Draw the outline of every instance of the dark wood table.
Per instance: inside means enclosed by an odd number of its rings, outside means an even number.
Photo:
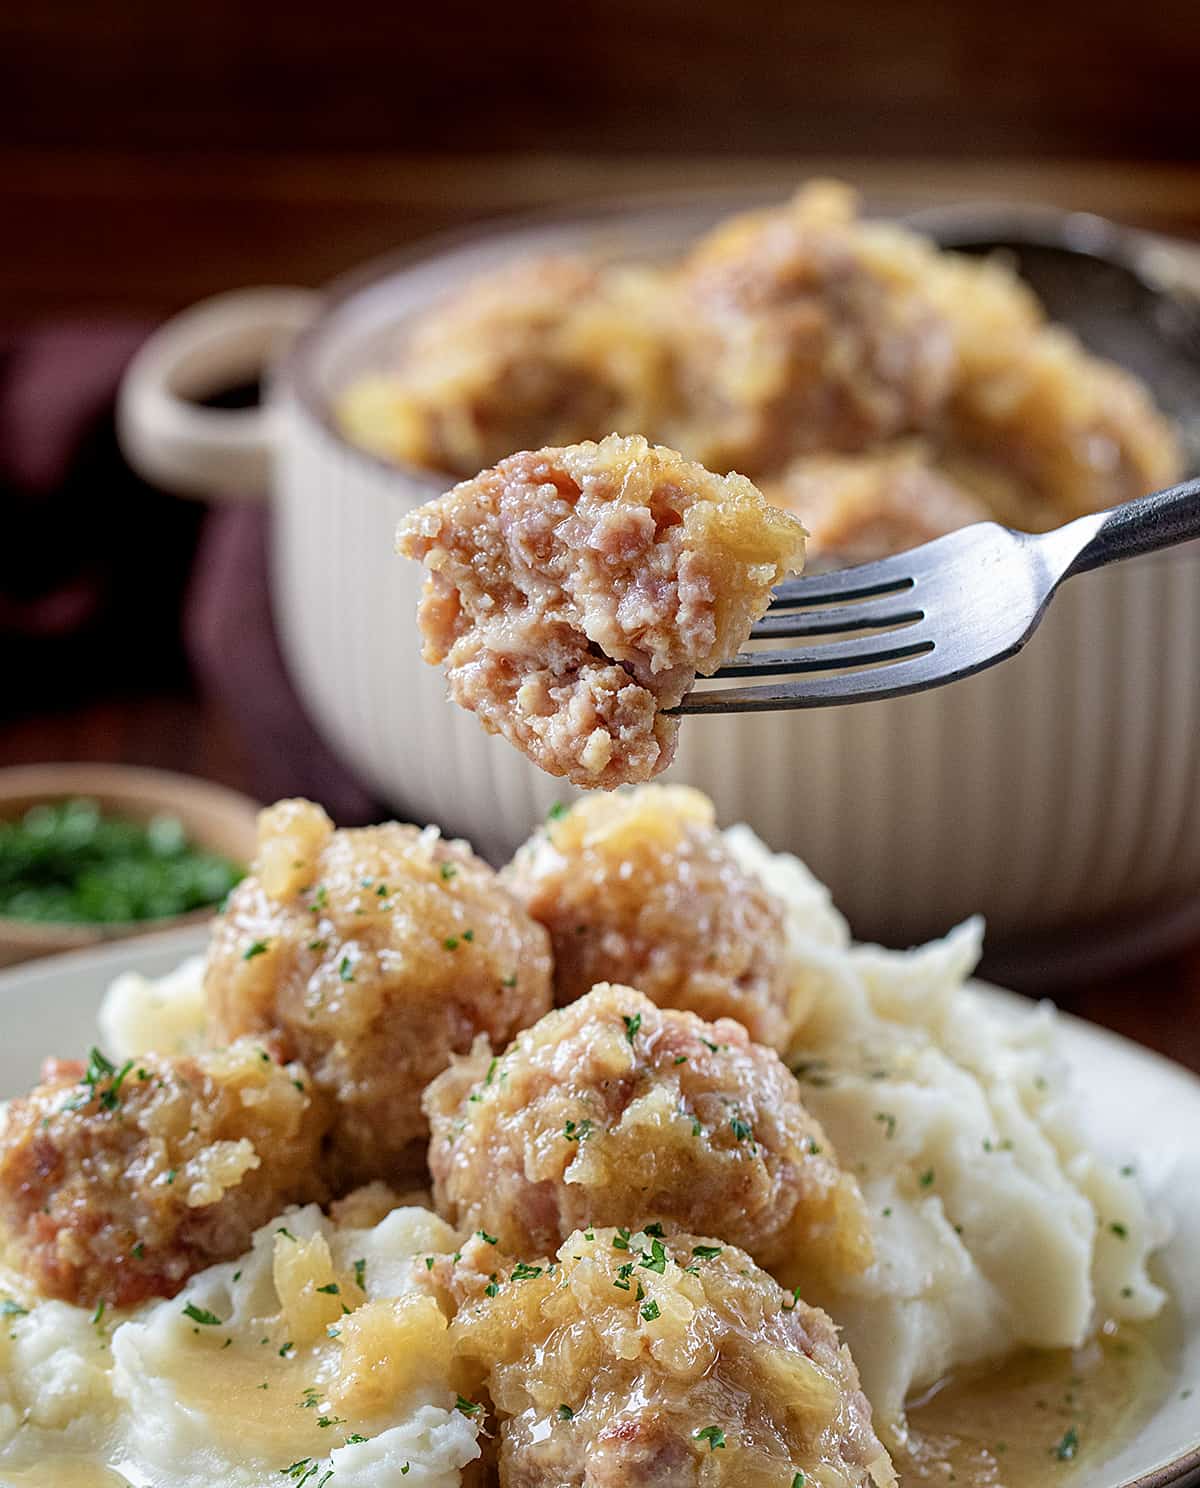
[[[0,262],[0,317],[11,321],[49,314],[164,313],[215,290],[256,282],[319,283],[344,268],[423,234],[501,212],[677,185],[759,184],[781,194],[812,170],[845,176],[882,197],[930,202],[983,197],[1049,201],[1200,239],[1200,167],[1193,165],[998,163],[899,161],[512,155],[507,157],[180,153],[159,156],[91,150],[0,151],[0,217],[21,225],[20,241]],[[11,718],[0,724],[0,764],[67,759],[122,761],[183,770],[250,790],[249,751],[232,721],[176,680],[160,690]],[[1073,990],[1062,1000],[1075,1011],[1200,1070],[1200,948],[1199,944],[1126,975]]]

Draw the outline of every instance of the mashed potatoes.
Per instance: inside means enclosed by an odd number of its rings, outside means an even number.
[[[1157,1313],[1165,1298],[1147,1275],[1147,1259],[1161,1237],[1149,1217],[1131,1166],[1116,1170],[1086,1150],[1072,1116],[1074,1092],[1055,1048],[1055,1015],[1049,1005],[1005,1019],[965,984],[980,954],[982,922],[970,920],[941,941],[905,954],[852,944],[844,921],[796,858],[770,854],[747,828],[733,828],[725,837],[740,859],[788,902],[796,940],[807,935],[812,1012],[789,1057],[805,1101],[857,1177],[868,1205],[877,1259],[865,1273],[840,1280],[836,1290],[813,1289],[807,1300],[824,1307],[842,1327],[882,1428],[901,1422],[905,1399],[951,1370],[1025,1346],[1052,1348],[1080,1345],[1099,1318],[1144,1319]]]
[[[291,1479],[315,1486],[333,1475],[339,1488],[389,1488],[400,1480],[427,1488],[457,1488],[461,1469],[480,1455],[476,1439],[482,1412],[454,1390],[447,1322],[432,1299],[416,1289],[415,1256],[454,1245],[454,1233],[427,1210],[397,1208],[368,1230],[338,1226],[310,1206],[288,1212],[258,1231],[247,1256],[200,1273],[179,1296],[112,1318],[60,1303],[9,1300],[8,1330],[0,1337],[0,1473],[54,1462],[65,1476],[72,1461],[106,1462],[133,1482],[185,1488],[211,1488],[214,1483],[250,1488]]]

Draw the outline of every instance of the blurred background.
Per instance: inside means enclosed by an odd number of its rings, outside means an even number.
[[[261,797],[319,791],[343,822],[368,819],[378,807],[305,730],[274,657],[262,563],[262,513],[208,507],[150,489],[121,462],[113,431],[113,396],[122,369],[147,332],[166,315],[209,293],[246,284],[319,285],[368,258],[442,229],[545,204],[681,185],[760,184],[782,194],[812,171],[841,175],[871,193],[921,203],[983,198],[1052,202],[1200,240],[1200,33],[1193,0],[1093,1],[846,0],[834,7],[779,0],[609,0],[591,5],[357,4],[52,0],[4,8],[0,21],[0,561],[0,635],[7,685],[0,696],[0,765],[67,759],[122,761],[186,770]],[[245,388],[214,392],[233,404],[255,396]],[[1162,975],[1193,976],[1178,957]]]

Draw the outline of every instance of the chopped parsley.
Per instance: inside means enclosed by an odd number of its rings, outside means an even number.
[[[456,1399],[455,1409],[468,1417],[476,1415],[480,1411],[481,1407],[478,1403],[467,1400],[459,1394]]]
[[[468,943],[474,942],[475,934],[474,929],[467,929],[462,934],[462,940]]]
[[[567,1120],[565,1125],[563,1134],[566,1141],[571,1142],[579,1142],[586,1138],[593,1129],[593,1122],[587,1118],[578,1123],[572,1120]]]
[[[498,1244],[498,1237],[490,1235],[485,1231],[481,1229],[476,1232],[477,1236],[488,1244],[494,1246]]]
[[[667,1259],[662,1241],[656,1238],[652,1242],[650,1257],[643,1254],[640,1263],[641,1267],[660,1274],[664,1273]]]
[[[515,972],[502,979],[502,986],[509,989],[517,987],[517,976]]]
[[[894,1136],[896,1125],[896,1118],[894,1114],[886,1112],[880,1111],[875,1113],[874,1120],[878,1123],[882,1124],[886,1126],[886,1136],[889,1140]]]
[[[697,1440],[708,1442],[710,1451],[726,1448],[725,1432],[717,1426],[711,1425],[696,1431],[694,1435]]]
[[[366,1259],[360,1258],[353,1261],[353,1270],[356,1283],[360,1289],[365,1290],[366,1264]]]
[[[573,1419],[574,1413],[573,1409],[568,1405],[564,1403],[558,1406],[557,1411],[559,1419],[566,1421]]]
[[[620,1227],[615,1234],[612,1243],[613,1248],[622,1251],[628,1251],[630,1248],[629,1243],[631,1232],[628,1228]]]
[[[452,935],[446,937],[443,942],[444,948],[448,951],[452,951],[456,950],[459,944],[459,937]]]
[[[1073,1424],[1066,1432],[1062,1438],[1052,1450],[1059,1461],[1070,1461],[1078,1454],[1079,1440],[1077,1429]]]
[[[294,1242],[296,1237],[285,1227],[280,1226],[276,1229],[275,1233],[282,1236],[288,1240]]]
[[[555,821],[560,820],[567,815],[570,809],[569,805],[560,801],[556,801],[549,809],[547,814],[549,820]]]
[[[643,1232],[651,1237],[665,1238],[665,1232],[661,1222],[653,1222],[643,1227]]]
[[[494,1297],[498,1295],[499,1287],[497,1283],[493,1282],[491,1282],[484,1288],[485,1294],[489,1297]]]
[[[340,1291],[339,1285],[334,1282],[316,1288],[317,1293],[332,1295],[339,1295]]]
[[[10,1318],[29,1316],[29,1310],[11,1298],[5,1298],[0,1303],[0,1316]]]
[[[751,1126],[736,1114],[730,1121],[730,1126],[738,1142],[743,1142],[751,1139],[753,1134]]]
[[[269,948],[269,940],[254,940],[244,953],[243,960],[248,962],[265,953]]]
[[[350,958],[347,954],[342,959],[339,965],[339,976],[342,982],[346,983],[354,981],[354,972],[352,963]]]
[[[484,1082],[485,1087],[492,1084],[495,1073],[499,1064],[499,1057],[496,1056],[491,1059]]]
[[[623,1022],[625,1026],[627,1041],[632,1045],[642,1023],[642,1013],[631,1015],[623,1015]]]
[[[934,1169],[928,1169],[919,1176],[919,1183],[922,1188],[927,1188],[933,1185],[935,1174]]]
[[[511,1280],[517,1280],[534,1279],[542,1274],[542,1268],[538,1266],[531,1266],[523,1262],[518,1262],[511,1273]]]
[[[644,1305],[641,1309],[641,1315],[644,1320],[649,1321],[657,1319],[660,1315],[660,1308],[656,1301],[651,1300]]]
[[[677,1066],[688,1062],[688,1057],[684,1055],[675,1056],[673,1063]]]
[[[715,1258],[721,1254],[723,1247],[719,1246],[702,1245],[693,1247],[692,1254],[700,1259],[706,1260]]]
[[[1128,1237],[1128,1229],[1123,1223],[1115,1222],[1111,1222],[1108,1227],[1109,1231],[1118,1238],[1123,1240]]]
[[[223,1321],[211,1311],[199,1307],[191,1303],[187,1303],[182,1310],[182,1314],[201,1326],[221,1326]]]
[[[803,1470],[798,1470],[795,1474],[792,1480],[791,1488],[804,1488],[806,1481],[806,1476]]]
[[[443,881],[447,882],[454,878],[458,871],[457,866],[449,862],[443,862],[440,866],[440,875]]]

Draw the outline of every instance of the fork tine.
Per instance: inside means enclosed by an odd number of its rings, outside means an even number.
[[[856,600],[910,589],[914,585],[907,553],[894,557],[830,573],[786,579],[774,587],[769,608],[804,607]]]
[[[849,605],[797,613],[786,611],[769,614],[755,624],[751,631],[751,639],[797,638],[871,629],[882,630],[918,622],[924,618],[924,611],[911,605],[901,609],[890,608],[891,604],[901,598],[901,594],[891,594],[876,604]]]
[[[805,648],[740,653],[713,675],[721,678],[802,674],[896,661],[923,654],[933,649],[935,643],[928,638],[897,640],[888,645],[889,636],[872,636],[849,641]]]

